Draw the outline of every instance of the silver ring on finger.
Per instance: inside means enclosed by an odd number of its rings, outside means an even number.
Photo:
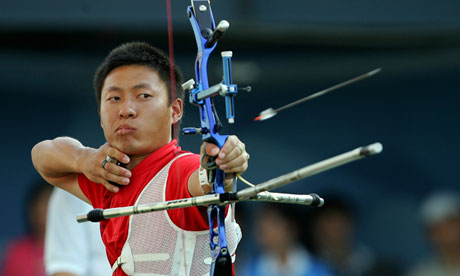
[[[107,159],[106,159],[102,161],[102,167],[105,171],[105,166],[108,161]]]

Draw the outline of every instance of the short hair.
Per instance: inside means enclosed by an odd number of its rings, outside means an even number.
[[[165,53],[145,42],[129,42],[121,45],[112,50],[98,68],[94,76],[93,84],[96,97],[98,104],[98,109],[100,109],[102,87],[107,76],[110,72],[119,67],[129,65],[140,65],[145,66],[157,72],[161,80],[164,81],[168,88],[169,104],[172,103],[173,98],[179,98],[183,100],[184,96],[184,92],[181,85],[183,81],[182,75],[177,66],[174,66],[175,85],[175,95],[172,95],[171,83],[170,64],[169,59]]]

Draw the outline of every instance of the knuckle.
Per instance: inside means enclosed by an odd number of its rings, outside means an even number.
[[[116,158],[118,154],[118,151],[115,149],[117,148],[111,147],[109,149],[109,156]]]
[[[206,153],[208,143],[204,142],[201,146],[200,151],[202,153]]]

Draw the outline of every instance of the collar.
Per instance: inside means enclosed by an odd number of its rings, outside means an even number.
[[[179,147],[176,139],[173,139],[172,141],[157,150],[153,152],[149,155],[143,160],[132,170],[132,174],[135,175],[142,174],[148,171],[152,172],[153,171],[157,171],[163,167],[172,159],[178,154],[182,151],[180,145]]]

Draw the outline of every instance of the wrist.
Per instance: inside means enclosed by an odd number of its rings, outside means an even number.
[[[232,173],[230,173],[225,175],[224,188],[225,191],[228,192],[233,192],[234,190],[234,185],[236,177],[236,175]]]
[[[91,148],[82,146],[82,147],[79,148],[78,147],[75,161],[73,165],[73,168],[76,173],[83,173],[85,164],[87,163],[90,157],[90,156],[95,150]]]
[[[203,194],[207,194],[212,191],[212,183],[209,182],[207,170],[200,166],[198,174],[198,176],[200,187],[203,193]]]

